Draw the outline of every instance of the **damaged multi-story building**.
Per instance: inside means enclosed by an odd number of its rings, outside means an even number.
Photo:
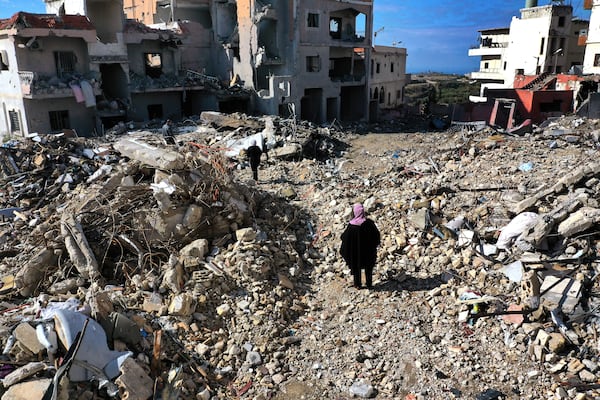
[[[538,5],[538,0],[526,0],[525,7],[520,10],[520,17],[513,17],[509,28],[501,28],[480,30],[480,45],[469,50],[469,56],[480,57],[479,70],[471,74],[471,78],[482,82],[482,88],[512,88],[516,75],[530,75],[566,73],[574,68],[581,70],[583,64],[587,32],[589,21],[573,18],[573,8],[562,1],[554,1],[546,5]]]
[[[369,68],[372,50],[373,2],[364,0],[309,0],[299,1],[277,0],[44,0],[47,14],[19,13],[0,23],[0,49],[2,53],[2,68],[0,76],[3,111],[0,122],[3,131],[24,134],[35,132],[54,132],[72,129],[83,135],[100,134],[119,121],[180,118],[207,110],[252,112],[295,117],[319,123],[336,120],[365,120],[380,107],[380,99],[370,95]]]
[[[125,18],[122,0],[45,0],[48,14],[17,13],[11,18],[0,22],[0,48],[3,62],[0,74],[2,106],[3,110],[0,125],[4,132],[26,134],[33,132],[55,132],[71,129],[82,135],[100,134],[119,121],[179,118],[206,110],[226,109],[229,103],[247,105],[250,97],[247,91],[225,85],[217,78],[205,74],[212,64],[210,54],[210,35],[199,33],[198,25],[181,23],[171,29],[156,29]]]
[[[211,72],[221,78],[240,82],[243,87],[254,92],[251,108],[260,113],[297,117],[316,122],[330,121],[334,119],[350,120],[368,118],[369,106],[368,83],[368,71],[371,49],[373,2],[364,0],[306,0],[300,1],[278,0],[197,1],[125,0],[124,7],[128,17],[149,24],[167,24],[174,21],[193,21],[211,30],[213,44],[211,57],[217,63],[210,67]]]
[[[2,67],[0,73],[0,85],[2,108],[0,119],[2,131],[22,134],[56,131],[71,127],[82,132],[93,131],[96,124],[96,96],[101,93],[98,71],[92,70],[89,58],[88,45],[96,41],[97,32],[85,16],[71,16],[37,15],[20,12],[9,19],[0,22],[0,50],[2,57]]]

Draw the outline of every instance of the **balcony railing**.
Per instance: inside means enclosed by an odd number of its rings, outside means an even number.
[[[95,73],[83,74],[68,74],[63,77],[38,75],[38,73],[31,71],[19,71],[19,76],[21,85],[22,95],[27,98],[52,98],[73,97],[74,93],[71,84],[77,84],[84,80],[88,81],[92,87],[96,96],[102,93],[100,86],[100,81],[98,77]]]

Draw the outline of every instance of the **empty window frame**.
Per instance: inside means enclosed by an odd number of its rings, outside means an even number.
[[[319,26],[319,15],[318,13],[314,13],[308,12],[307,17],[307,27],[312,28],[318,28]]]
[[[543,36],[541,39],[540,49],[539,53],[541,56],[544,52],[545,44],[545,39]]]
[[[58,51],[54,52],[55,64],[58,77],[62,78],[66,76],[75,72],[76,58],[75,54],[72,52],[68,52]]]
[[[558,19],[558,26],[560,27],[564,27],[565,25],[565,16],[560,16]]]
[[[149,119],[162,119],[164,114],[163,113],[163,105],[161,104],[151,104],[147,106],[147,110]]]
[[[6,50],[1,50],[0,53],[0,71],[4,71],[9,70],[9,66],[8,55]]]
[[[334,39],[339,39],[341,38],[341,34],[342,18],[336,17],[332,17],[331,16],[329,26],[330,24],[329,30],[330,28],[330,37]]]
[[[376,73],[379,74],[380,72],[380,65],[381,67],[380,63],[376,63]]]
[[[390,65],[390,72],[393,73],[394,71],[394,65],[393,61]]]
[[[317,56],[307,56],[306,59],[306,71],[309,72],[319,72],[321,68],[320,58],[317,54]]]
[[[49,111],[50,126],[52,131],[57,131],[65,129],[70,129],[69,114],[68,110],[62,110],[58,111]]]
[[[154,78],[159,78],[162,74],[162,55],[159,53],[144,53],[145,70],[145,74],[149,77]]]
[[[21,132],[21,126],[20,122],[19,113],[17,110],[9,110],[10,129],[11,132]]]

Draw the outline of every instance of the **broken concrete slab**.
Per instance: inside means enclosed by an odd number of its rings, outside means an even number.
[[[571,237],[578,233],[582,232],[599,223],[600,221],[600,209],[588,207],[583,207],[571,215],[558,226],[558,233],[566,237]]]
[[[47,368],[47,365],[43,362],[31,362],[18,368],[6,376],[1,380],[4,388],[7,388],[28,378],[31,377]]]
[[[114,148],[123,155],[131,159],[136,160],[146,165],[163,170],[172,170],[183,169],[185,161],[183,156],[179,153],[171,150],[149,145],[150,144],[134,139],[122,139],[114,144]]]
[[[209,243],[207,239],[197,239],[192,242],[184,247],[179,251],[181,264],[182,263],[185,268],[189,268],[197,266],[203,261],[205,256],[209,250]]]
[[[18,341],[30,351],[34,354],[38,354],[42,352],[45,348],[40,342],[37,337],[36,330],[29,323],[25,322],[18,325],[13,332],[17,341]]]
[[[552,275],[547,275],[544,279],[540,288],[541,297],[548,308],[559,308],[565,313],[572,313],[580,300],[581,294],[581,281],[567,277],[559,277]]]
[[[56,268],[56,264],[58,256],[56,251],[46,247],[33,251],[34,255],[23,268],[19,269],[14,279],[14,285],[19,291],[21,295],[26,296],[32,295],[38,287],[38,285],[45,275]]]
[[[12,386],[2,395],[1,400],[21,400],[42,399],[47,390],[52,382],[52,379],[39,379],[37,380],[19,383]]]
[[[124,361],[120,367],[120,376],[115,381],[119,387],[122,394],[122,399],[127,400],[145,400],[151,397],[153,393],[154,382],[148,375],[144,369],[134,360],[129,358]]]

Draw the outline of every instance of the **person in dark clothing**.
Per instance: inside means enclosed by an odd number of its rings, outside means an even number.
[[[251,145],[246,151],[247,157],[248,157],[253,174],[253,179],[258,182],[258,168],[260,164],[261,156],[263,152],[261,148],[256,145],[256,141],[252,139]]]
[[[168,118],[165,123],[162,127],[161,130],[162,130],[162,134],[166,144],[176,144],[175,142],[174,135],[172,129],[172,121]]]
[[[377,248],[380,243],[380,232],[372,220],[365,217],[364,207],[358,203],[353,206],[354,217],[349,223],[341,236],[341,245],[340,252],[343,258],[351,270],[353,277],[353,286],[356,288],[361,288],[361,270],[365,269],[366,288],[372,288],[372,275],[377,256]]]

